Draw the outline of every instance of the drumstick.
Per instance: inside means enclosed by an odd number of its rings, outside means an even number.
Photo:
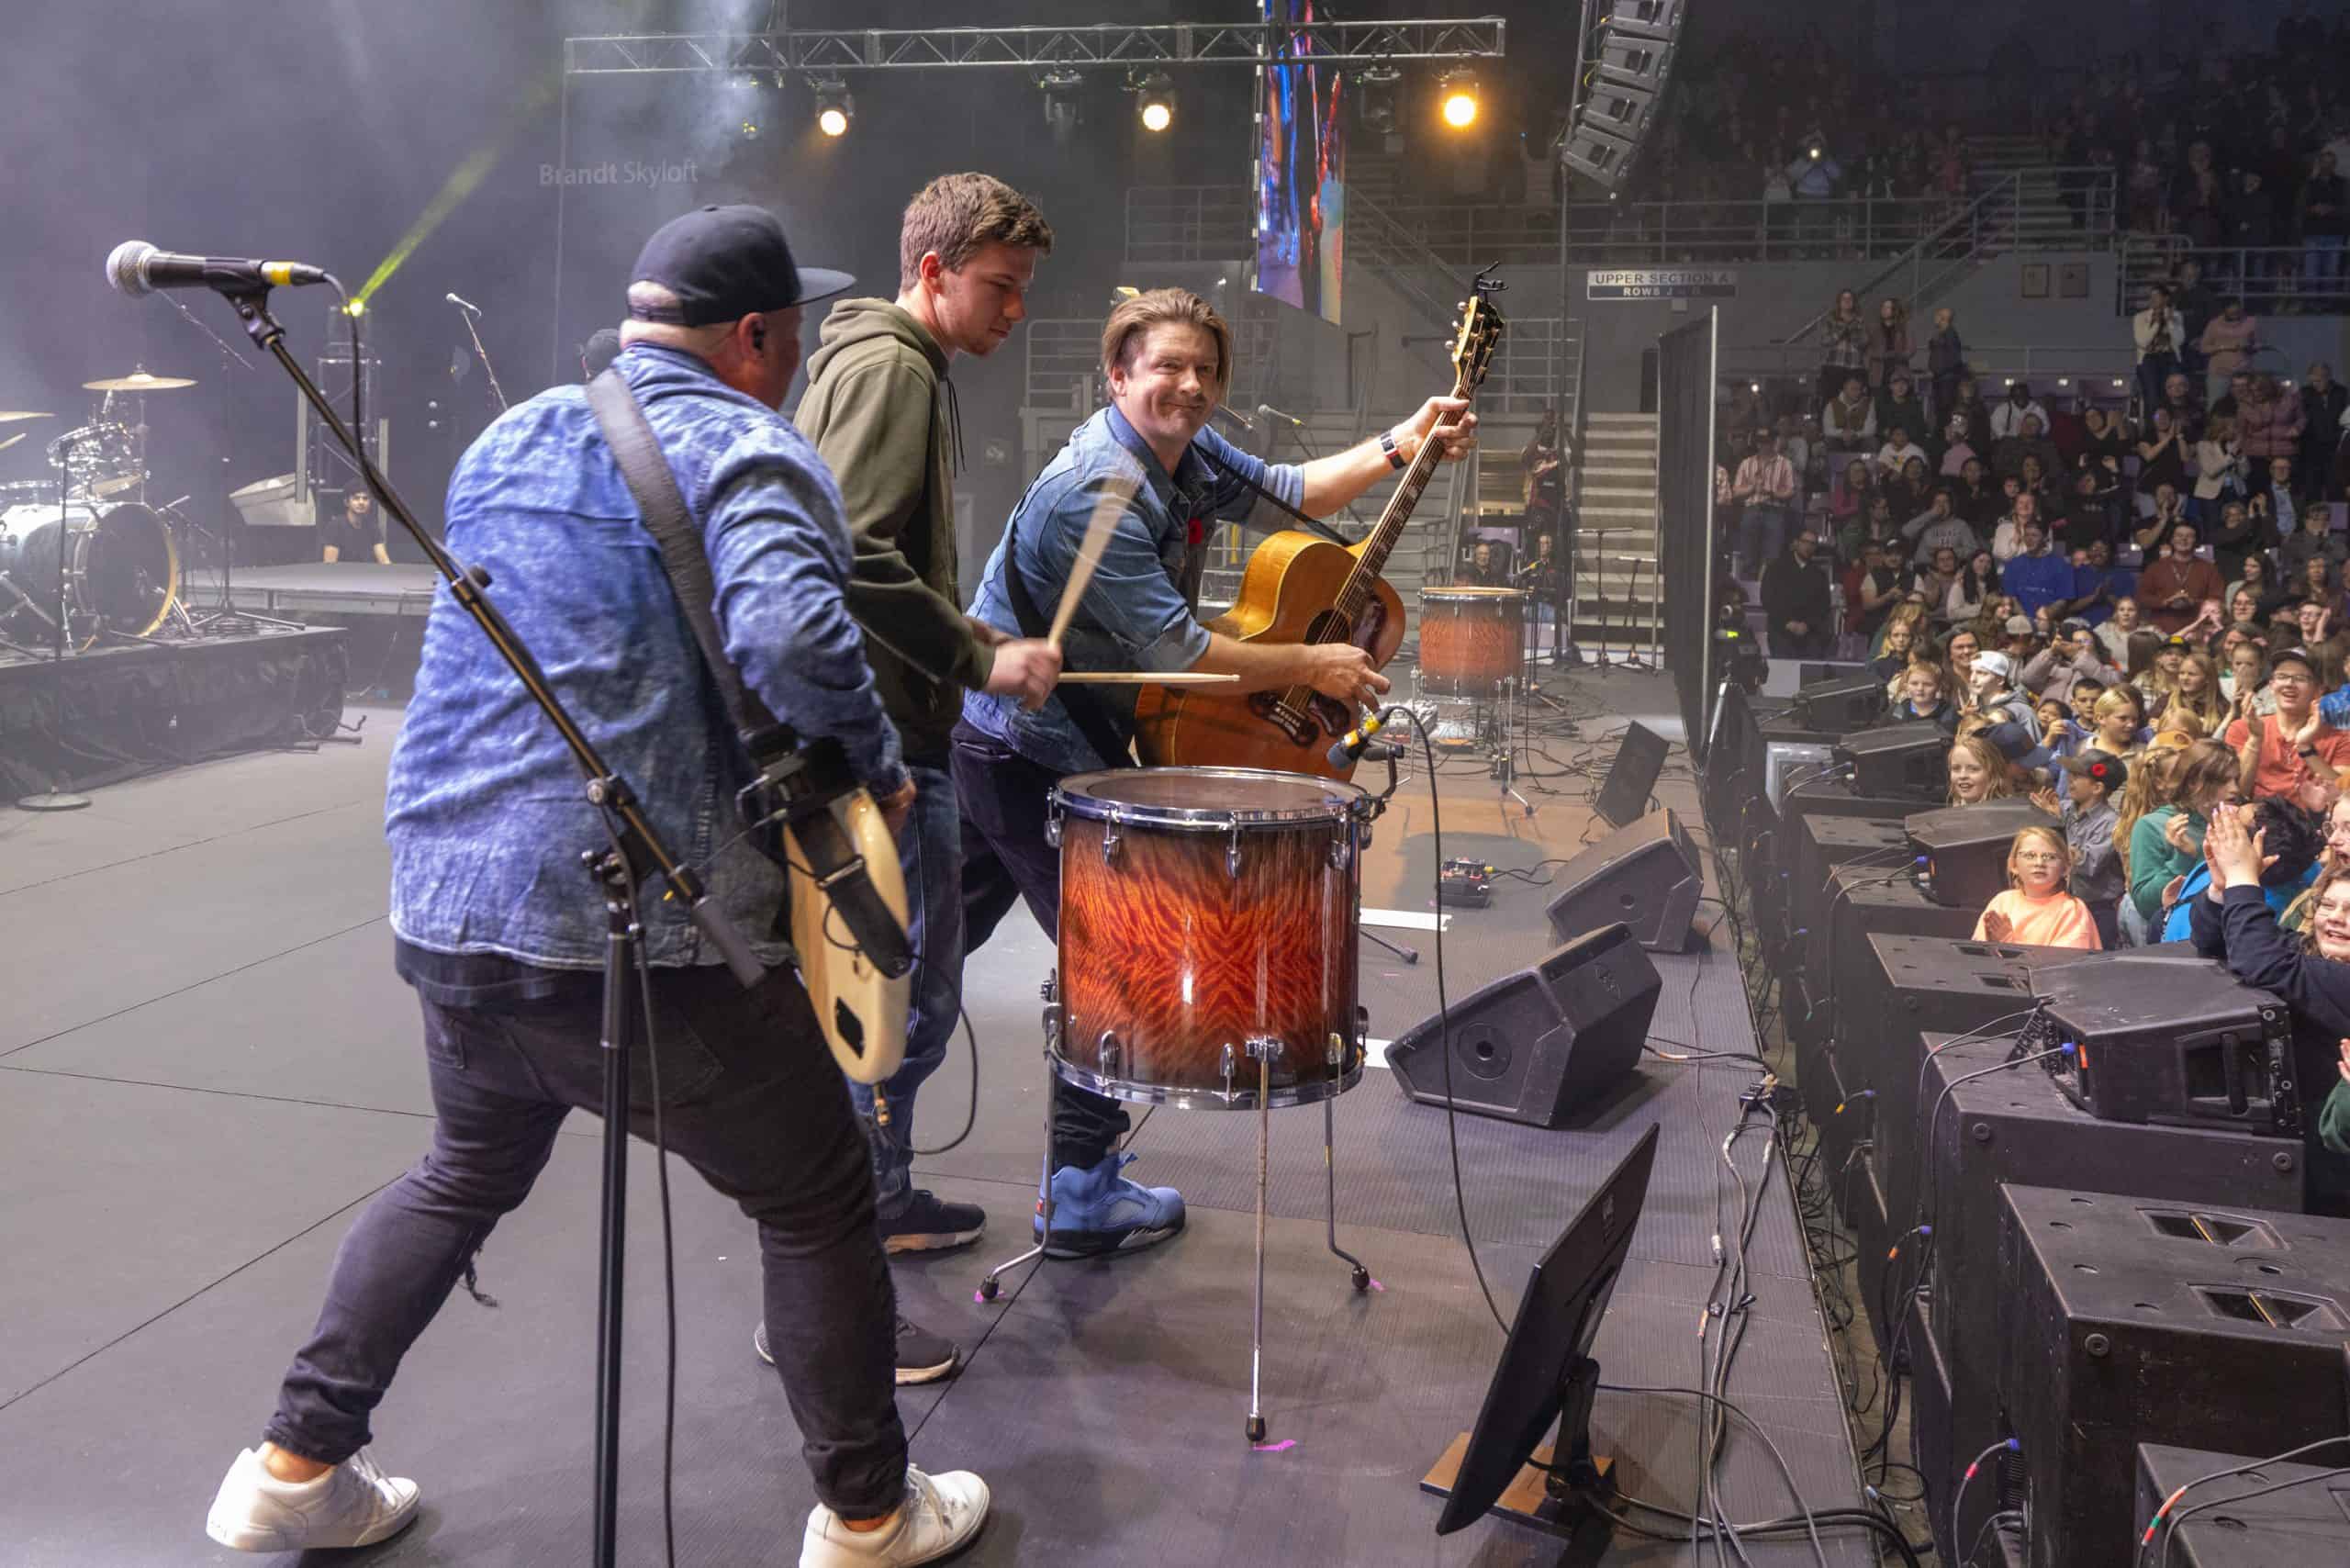
[[[1205,686],[1237,684],[1239,675],[1186,671],[1168,673],[1136,672],[1065,672],[1058,678],[1063,683],[1128,685]]]
[[[1113,481],[1106,483],[1096,505],[1056,611],[1046,641],[1058,649],[1116,522],[1136,493],[1134,486],[1122,487]]]

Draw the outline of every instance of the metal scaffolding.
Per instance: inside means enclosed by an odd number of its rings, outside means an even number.
[[[835,73],[881,69],[1309,63],[1470,60],[1503,56],[1505,19],[1494,17],[1318,22],[1298,27],[1258,22],[834,30],[779,30],[753,34],[649,34],[571,37],[565,40],[565,74]]]

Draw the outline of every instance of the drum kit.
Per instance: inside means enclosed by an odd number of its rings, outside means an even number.
[[[1387,794],[1307,775],[1235,767],[1148,767],[1096,772],[1066,778],[1055,789],[1046,834],[1060,854],[1061,892],[1057,969],[1044,985],[1048,1148],[1055,1088],[1063,1083],[1144,1105],[1258,1114],[1256,1271],[1248,1439],[1262,1443],[1261,1374],[1270,1110],[1319,1103],[1323,1108],[1327,1249],[1348,1265],[1355,1292],[1372,1285],[1366,1265],[1338,1246],[1335,1224],[1334,1100],[1360,1081],[1368,1048],[1369,1016],[1358,1002],[1360,859]],[[1042,1244],[990,1270],[979,1289],[981,1300],[994,1299],[1002,1274],[1042,1254]],[[1042,1213],[1047,1236],[1052,1221],[1049,1152]]]
[[[50,441],[44,448],[50,477],[0,482],[0,645],[29,654],[28,644],[88,648],[104,636],[145,639],[173,624],[194,630],[179,598],[181,576],[176,503],[157,510],[147,507],[146,396],[196,386],[190,378],[154,375],[139,367],[130,375],[83,383],[84,389],[97,395],[88,421]],[[0,426],[55,417],[47,411],[0,410]],[[27,439],[22,431],[0,439],[0,451]]]

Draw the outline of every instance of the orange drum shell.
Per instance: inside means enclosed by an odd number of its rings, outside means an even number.
[[[1072,815],[1062,821],[1059,977],[1065,1020],[1060,1054],[1069,1065],[1102,1080],[1102,1091],[1126,1098],[1224,1105],[1224,1047],[1232,1047],[1236,1108],[1255,1108],[1258,1067],[1245,1047],[1250,1038],[1270,1036],[1283,1042],[1270,1076],[1275,1103],[1293,1103],[1336,1092],[1326,1053],[1332,1034],[1342,1040],[1341,1070],[1349,1081],[1361,1070],[1361,1046],[1356,1023],[1358,860],[1351,845],[1334,867],[1331,846],[1352,836],[1348,823],[1336,819],[1244,828],[1237,876],[1228,868],[1231,833],[1121,822],[1113,857],[1103,861],[1104,821]],[[1115,1036],[1116,1058],[1105,1070],[1101,1042],[1105,1030]]]
[[[1464,691],[1491,687],[1517,675],[1522,655],[1523,596],[1512,591],[1423,590],[1419,620],[1419,665],[1425,684]]]

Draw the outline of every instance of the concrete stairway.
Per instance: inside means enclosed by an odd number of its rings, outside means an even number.
[[[1578,588],[1575,624],[1577,640],[1595,636],[1604,625],[1611,644],[1645,644],[1662,635],[1662,590],[1658,539],[1657,415],[1595,412],[1585,415],[1584,439],[1573,465],[1574,497],[1579,518],[1575,560]]]

